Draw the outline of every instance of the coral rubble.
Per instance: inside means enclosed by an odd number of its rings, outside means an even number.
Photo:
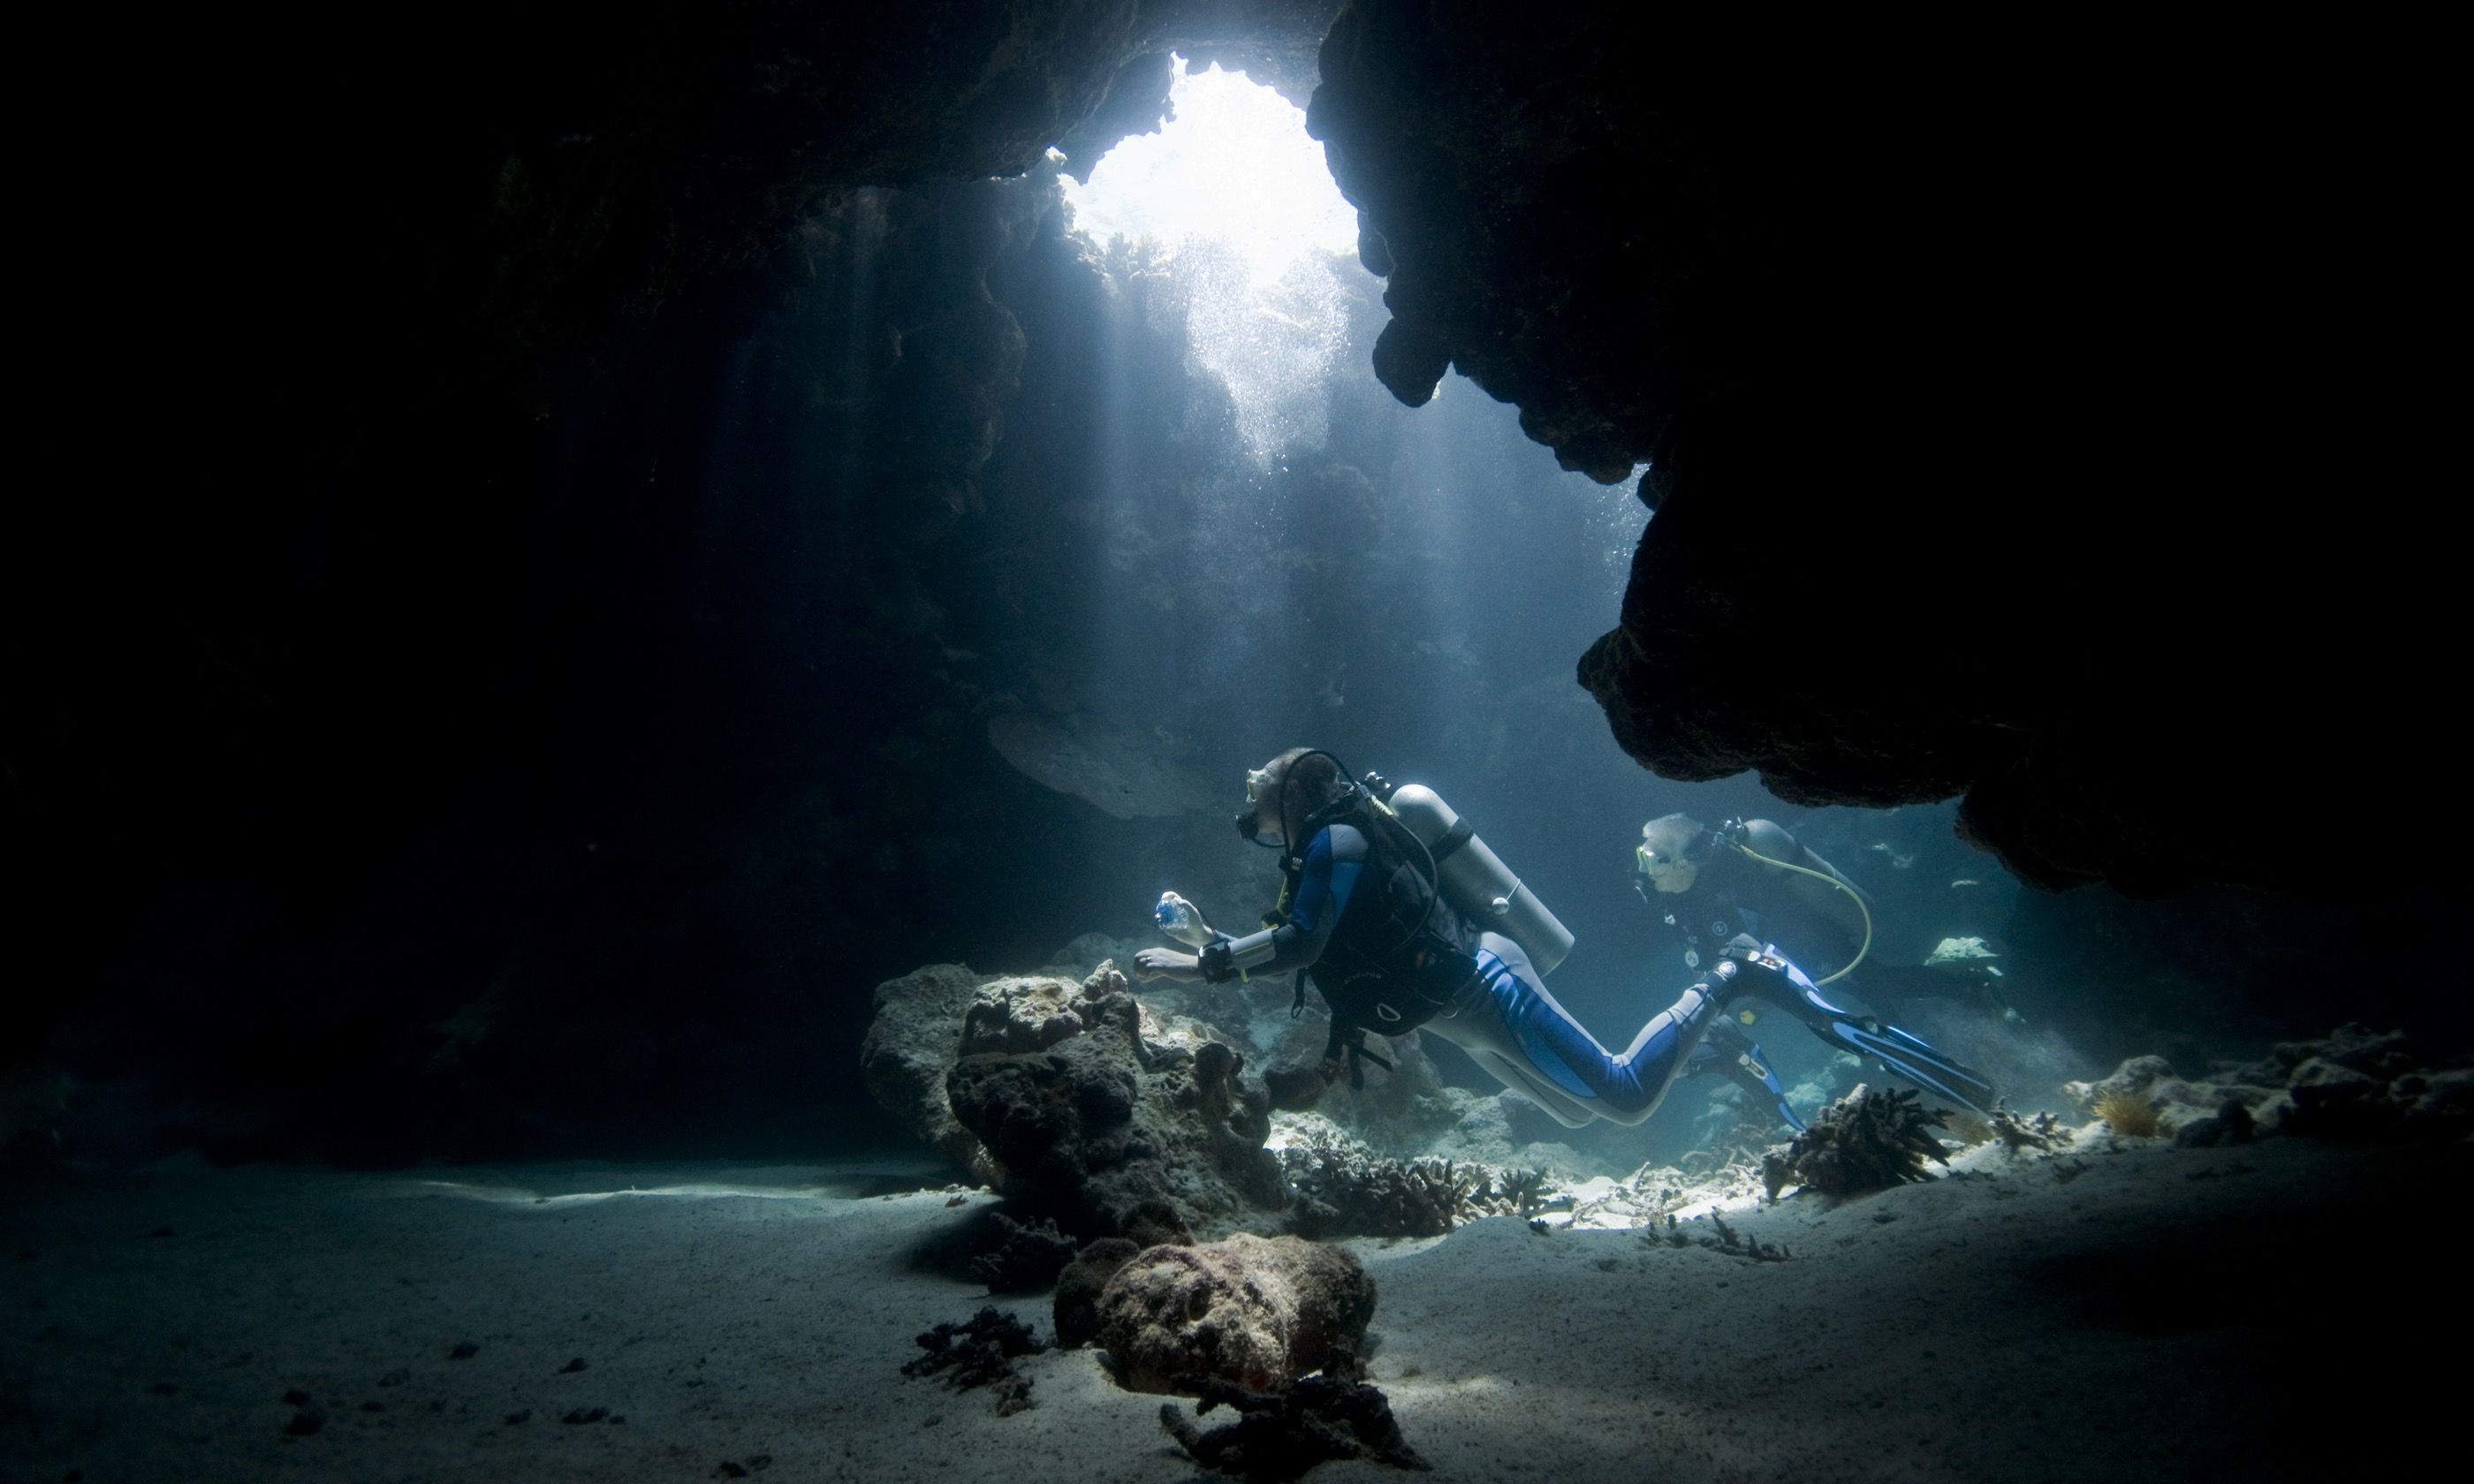
[[[1176,1403],[1162,1403],[1161,1423],[1189,1455],[1204,1467],[1253,1481],[1291,1481],[1323,1461],[1359,1458],[1420,1472],[1432,1467],[1408,1446],[1381,1390],[1361,1380],[1354,1355],[1345,1348],[1333,1351],[1319,1372],[1269,1392],[1254,1392],[1214,1380],[1199,1387],[1198,1416],[1224,1404],[1239,1414],[1235,1422],[1205,1429],[1185,1419]]]
[[[1046,1350],[1030,1327],[1013,1315],[992,1307],[982,1307],[972,1320],[960,1325],[942,1323],[917,1336],[917,1344],[927,1353],[903,1365],[903,1375],[916,1378],[940,1375],[955,1390],[992,1386],[997,1387],[997,1415],[1009,1416],[1037,1404],[1030,1400],[1031,1379],[1013,1371],[1012,1360]]]
[[[1875,1092],[1860,1084],[1846,1096],[1815,1114],[1810,1127],[1763,1160],[1762,1177],[1771,1201],[1788,1185],[1832,1196],[1858,1194],[1926,1178],[1924,1161],[1949,1161],[1930,1131],[1944,1125],[1941,1113],[1922,1109],[1913,1090]]]
[[[1130,1390],[1191,1395],[1201,1381],[1215,1380],[1259,1393],[1290,1382],[1321,1365],[1335,1345],[1357,1347],[1375,1309],[1376,1286],[1353,1253],[1294,1237],[1262,1238],[1241,1233],[1216,1244],[1150,1247],[1109,1276],[1097,1303],[1098,1340],[1112,1356],[1118,1380]]]

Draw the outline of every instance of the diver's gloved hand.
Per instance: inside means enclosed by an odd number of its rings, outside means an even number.
[[[1161,978],[1188,981],[1200,979],[1201,974],[1196,956],[1171,949],[1153,947],[1141,949],[1134,958],[1138,976],[1147,981]]]
[[[1787,961],[1767,949],[1763,944],[1748,934],[1738,933],[1718,950],[1725,960],[1732,961],[1756,973],[1783,978],[1787,976]]]

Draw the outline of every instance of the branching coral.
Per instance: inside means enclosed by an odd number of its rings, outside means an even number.
[[[1856,1194],[1924,1179],[1926,1159],[1948,1164],[1947,1157],[1930,1131],[1944,1126],[1944,1113],[1921,1108],[1913,1091],[1874,1092],[1860,1084],[1845,1097],[1818,1113],[1810,1126],[1783,1149],[1767,1155],[1762,1163],[1762,1180],[1773,1202],[1789,1184],[1833,1196]]]
[[[1294,1197],[1292,1228],[1300,1234],[1317,1237],[1343,1235],[1419,1236],[1444,1234],[1466,1220],[1492,1214],[1531,1215],[1538,1208],[1543,1181],[1541,1171],[1505,1171],[1482,1164],[1432,1158],[1404,1161],[1382,1158],[1326,1122],[1301,1129],[1278,1155]]]
[[[1991,1117],[1992,1136],[1999,1138],[2013,1156],[2025,1149],[2050,1152],[2069,1147],[2073,1140],[2072,1132],[2050,1112],[2041,1113],[2031,1118],[2025,1118],[2005,1108],[1997,1107]]]
[[[1743,1237],[1713,1210],[1709,1217],[1719,1235],[1700,1239],[1701,1246],[1726,1256],[1742,1257],[1754,1261],[1779,1262],[1788,1260],[1790,1256],[1784,1246]]]

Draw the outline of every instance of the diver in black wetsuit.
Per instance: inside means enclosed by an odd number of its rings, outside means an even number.
[[[1874,1004],[1953,993],[1964,987],[1964,977],[1919,968],[1867,963],[1873,943],[1872,898],[1835,867],[1770,820],[1732,821],[1716,830],[1678,812],[1647,822],[1636,856],[1636,888],[1678,937],[1686,969],[1696,969],[1714,948],[1741,935],[1769,945],[1795,963],[1819,965],[1820,987],[1848,976],[1849,986]],[[1756,1093],[1780,1098],[1779,1087],[1758,1046],[1736,1025],[1710,1039],[1687,1071],[1719,1071]],[[1865,1051],[1893,1071],[1930,1089],[1978,1102],[1989,1100],[1991,1088],[1953,1064],[1919,1071],[1895,1058]],[[1840,1049],[1866,1050],[1827,1035],[1824,1039]],[[1789,1123],[1802,1126],[1781,1098],[1779,1109]],[[1894,1027],[1884,1027],[1906,1042],[1916,1040]],[[1739,1016],[1740,1026],[1752,1024],[1756,1016]]]
[[[1734,1000],[1751,993],[1788,1008],[1816,1027],[1847,1016],[1820,998],[1799,969],[1746,938],[1719,947],[1673,1003],[1644,1025],[1622,1053],[1607,1051],[1548,993],[1525,951],[1509,937],[1476,927],[1443,896],[1431,853],[1374,793],[1348,781],[1329,754],[1298,748],[1248,776],[1249,809],[1238,818],[1242,833],[1283,850],[1283,894],[1262,931],[1239,939],[1214,934],[1197,954],[1149,947],[1135,957],[1140,974],[1214,982],[1294,969],[1305,972],[1330,1008],[1333,1027],[1320,1066],[1267,1076],[1279,1107],[1307,1108],[1342,1074],[1362,1077],[1361,1060],[1384,1060],[1365,1047],[1368,1033],[1395,1037],[1424,1027],[1461,1047],[1491,1073],[1572,1128],[1598,1117],[1631,1125],[1649,1117],[1710,1024]]]

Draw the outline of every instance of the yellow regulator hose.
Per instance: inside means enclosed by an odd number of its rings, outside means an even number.
[[[1739,842],[1731,842],[1732,847],[1757,861],[1821,880],[1849,895],[1858,907],[1864,922],[1864,937],[1858,952],[1849,964],[1827,977],[1815,980],[1816,987],[1830,984],[1853,971],[1867,956],[1873,937],[1873,922],[1861,894],[1834,875],[1763,855]]]

